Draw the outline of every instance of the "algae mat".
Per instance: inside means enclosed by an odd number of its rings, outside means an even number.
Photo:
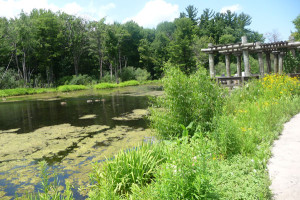
[[[10,198],[14,193],[23,194],[29,191],[33,191],[37,186],[40,181],[39,176],[38,161],[45,160],[51,166],[50,171],[56,168],[60,174],[63,185],[67,179],[70,183],[81,186],[87,185],[89,176],[88,175],[91,171],[92,167],[91,163],[105,160],[121,149],[127,149],[133,147],[142,142],[146,137],[151,135],[150,130],[141,128],[136,129],[125,126],[117,126],[111,129],[107,126],[96,125],[85,127],[76,127],[69,124],[58,125],[45,127],[38,129],[33,132],[25,134],[18,134],[10,132],[1,132],[0,143],[0,180],[5,180],[8,187],[0,187],[1,195]]]

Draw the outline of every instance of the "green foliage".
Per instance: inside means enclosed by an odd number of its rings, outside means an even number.
[[[79,74],[78,76],[74,75],[73,75],[72,79],[67,83],[70,85],[91,85],[92,83],[92,78],[85,74],[83,75]]]
[[[0,89],[10,89],[19,87],[24,86],[24,81],[20,80],[15,70],[11,69],[8,69],[6,72],[5,70],[0,68]]]
[[[220,44],[230,44],[234,43],[236,39],[233,35],[229,34],[224,34],[226,35],[222,35],[219,40]]]
[[[300,15],[298,15],[294,20],[293,22],[295,26],[296,31],[292,33],[293,38],[294,36],[295,41],[300,41]]]
[[[83,90],[87,89],[87,87],[83,85],[61,85],[63,86],[59,86],[57,89],[57,91],[62,92],[66,92],[79,90]]]
[[[150,77],[150,73],[145,69],[137,68],[139,69],[136,69],[134,73],[135,77],[135,78],[138,82],[142,82],[147,81]]]
[[[284,65],[283,69],[285,73],[299,73],[300,71],[300,53],[296,51],[295,52],[295,57],[293,56],[291,52],[289,52],[285,55],[284,60]]]
[[[128,151],[127,152],[123,151],[119,152],[112,160],[108,160],[102,165],[102,169],[100,171],[98,164],[94,164],[94,169],[91,175],[91,179],[93,186],[93,191],[89,195],[91,199],[110,199],[115,197],[116,199],[116,195],[125,196],[131,193],[131,188],[133,184],[139,186],[143,186],[152,182],[154,177],[155,168],[161,164],[164,160],[160,145],[143,144],[142,146]]]
[[[141,84],[137,81],[133,80],[130,81],[127,81],[119,83],[120,84],[112,83],[102,83],[95,85],[94,86],[95,89],[99,89],[114,88],[118,87],[133,86]]]
[[[181,136],[181,128],[180,124],[187,127],[192,121],[202,130],[208,131],[211,127],[211,123],[214,115],[220,111],[222,103],[221,102],[221,89],[216,85],[215,81],[212,81],[207,75],[204,69],[199,68],[197,72],[189,76],[180,71],[179,67],[173,67],[169,64],[166,64],[165,76],[162,80],[164,87],[165,95],[156,99],[150,109],[151,117],[150,115],[151,125],[157,132],[160,136],[164,137]],[[193,135],[193,131],[189,134]]]
[[[14,89],[10,89],[0,90],[0,97],[17,96],[24,95],[37,94],[49,92],[54,92],[57,90],[53,88],[16,88]]]
[[[254,58],[251,56],[249,56],[249,60],[250,70],[252,74],[259,74],[259,65],[258,60]]]
[[[124,68],[120,74],[120,77],[122,81],[136,80],[135,79],[135,71],[134,67],[129,66],[129,67]]]

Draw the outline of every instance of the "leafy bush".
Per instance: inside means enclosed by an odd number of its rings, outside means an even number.
[[[71,80],[70,80],[68,84],[71,85],[91,85],[92,81],[92,78],[85,74],[86,75],[83,75],[79,74],[78,76],[74,75],[73,76]]]
[[[157,132],[160,136],[164,137],[181,136],[181,125],[186,127],[193,121],[201,130],[206,131],[210,130],[213,117],[220,111],[222,104],[222,95],[221,90],[217,84],[209,78],[204,70],[200,69],[194,74],[189,76],[180,71],[179,67],[173,67],[166,65],[165,76],[162,80],[164,87],[165,95],[154,100],[150,110],[151,115],[150,116],[151,125]],[[189,132],[192,136],[193,131]]]
[[[148,80],[150,77],[150,73],[145,69],[137,68],[139,69],[136,69],[134,73],[135,77],[135,78],[138,82],[142,82]]]
[[[72,80],[73,76],[65,76],[61,78],[57,81],[57,84],[58,86],[63,85],[68,85],[71,80]]]
[[[56,89],[61,92],[66,92],[79,90],[83,90],[87,89],[87,87],[83,85],[62,85],[64,86],[60,86]]]
[[[285,73],[299,73],[300,71],[300,54],[297,50],[295,53],[296,53],[296,57],[293,56],[291,52],[289,52],[285,55],[284,60],[284,65],[283,69]]]
[[[5,72],[6,71],[2,68],[0,68],[0,89],[10,89],[19,87],[24,86],[24,81],[19,79],[18,73],[15,70],[9,69]]]
[[[105,72],[104,75],[101,80],[102,83],[111,83],[115,82],[116,79],[114,75],[113,74],[112,78],[109,72]]]
[[[135,73],[136,69],[135,71],[134,67],[128,66],[130,67],[123,68],[121,74],[120,72],[120,77],[122,81],[126,81],[133,80],[137,79],[134,77],[136,76]]]

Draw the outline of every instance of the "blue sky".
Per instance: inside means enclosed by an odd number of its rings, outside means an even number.
[[[295,30],[292,22],[300,13],[300,0],[214,0],[0,0],[0,16],[11,17],[17,16],[21,9],[27,12],[34,8],[43,8],[50,9],[54,11],[62,10],[70,14],[75,14],[93,20],[97,20],[105,16],[108,23],[115,21],[121,22],[125,22],[129,20],[134,20],[141,26],[150,28],[155,27],[160,21],[171,21],[176,17],[189,5],[193,5],[198,8],[200,15],[205,8],[210,8],[218,12],[224,11],[229,9],[238,13],[244,12],[252,17],[251,29],[264,34],[268,32],[279,32],[281,40],[287,40],[291,32]]]

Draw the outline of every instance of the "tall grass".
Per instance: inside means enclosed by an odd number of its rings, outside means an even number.
[[[8,89],[0,90],[0,97],[17,96],[23,95],[36,94],[44,93],[49,92],[54,92],[57,90],[54,88],[17,88],[13,89]]]
[[[114,83],[101,83],[94,86],[95,89],[99,89],[114,88],[118,87],[133,86],[141,84],[139,82],[135,80],[130,80],[132,81],[127,81],[119,83],[120,84]]]

